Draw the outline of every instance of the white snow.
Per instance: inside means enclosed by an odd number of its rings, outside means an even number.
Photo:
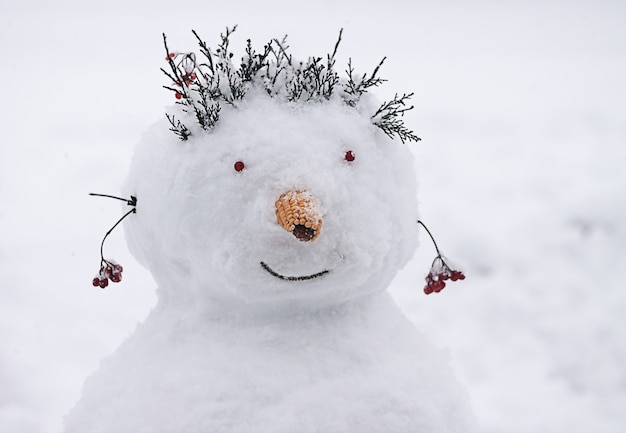
[[[190,27],[209,38],[228,24],[239,23],[241,42],[249,35],[257,43],[287,32],[296,51],[327,53],[340,27],[345,28],[338,66],[350,55],[358,70],[374,67],[383,55],[389,56],[381,74],[390,81],[376,93],[383,100],[395,91],[414,90],[416,109],[404,119],[425,140],[413,147],[418,175],[420,211],[446,254],[464,267],[469,278],[427,298],[420,292],[434,252],[424,239],[415,257],[392,283],[392,296],[429,340],[448,348],[453,366],[466,385],[484,432],[498,433],[623,432],[625,424],[626,368],[624,239],[626,136],[624,117],[624,7],[620,2],[474,3],[466,5],[443,2],[432,5],[391,1],[385,9],[378,4],[335,4],[331,15],[326,2],[306,11],[276,2],[263,3],[280,14],[237,3],[219,6],[190,2],[185,17],[177,19],[170,3],[37,4],[24,8],[5,1],[0,7],[0,44],[3,52],[0,152],[0,432],[60,432],[62,416],[77,402],[84,378],[123,341],[154,305],[156,284],[128,252],[121,232],[114,232],[106,244],[110,255],[125,266],[124,284],[103,291],[89,283],[98,266],[99,239],[121,214],[118,205],[85,195],[89,192],[119,192],[135,142],[171,101],[159,71],[164,56],[159,37],[164,30],[184,48],[193,45]]]
[[[145,134],[133,157],[124,195],[137,196],[137,213],[123,222],[131,251],[152,273],[158,286],[159,304],[131,337],[89,378],[77,406],[67,417],[65,432],[267,432],[440,431],[466,433],[474,430],[475,422],[465,393],[453,377],[445,357],[421,337],[384,292],[398,270],[412,257],[417,241],[417,213],[413,159],[406,143],[391,140],[364,115],[340,101],[293,103],[251,91],[238,107],[224,106],[217,127],[208,133],[195,128],[193,137],[183,142],[169,130],[169,123],[161,121]],[[300,190],[319,203],[319,216],[323,221],[318,238],[309,242],[300,241],[277,222],[275,202],[282,194]],[[321,275],[312,279],[291,282],[274,274],[293,276]],[[353,162],[344,160],[348,149],[356,156]],[[245,170],[234,170],[236,161],[244,161]]]

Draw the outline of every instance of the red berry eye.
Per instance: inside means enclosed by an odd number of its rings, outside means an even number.
[[[350,150],[345,153],[345,160],[349,162],[351,162],[355,160],[355,156],[353,152]]]
[[[245,169],[245,164],[241,161],[237,161],[234,165],[234,169],[238,172],[240,172]]]

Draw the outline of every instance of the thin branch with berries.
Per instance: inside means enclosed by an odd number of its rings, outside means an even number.
[[[109,280],[116,283],[122,280],[123,267],[111,259],[105,259],[103,251],[105,242],[107,238],[116,227],[127,217],[132,214],[136,213],[137,198],[131,195],[129,199],[110,195],[91,193],[88,195],[110,198],[126,202],[126,204],[134,207],[127,212],[107,231],[102,240],[100,250],[101,259],[99,272],[92,282],[93,286],[102,288],[103,289],[108,286]]]
[[[425,294],[438,293],[446,287],[446,280],[456,281],[465,279],[465,275],[460,271],[451,268],[442,255],[432,234],[425,224],[420,219],[416,222],[425,229],[432,241],[435,247],[437,254],[431,265],[431,269],[426,277],[426,285],[424,289]]]

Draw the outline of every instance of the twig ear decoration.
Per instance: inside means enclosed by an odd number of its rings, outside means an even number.
[[[461,271],[452,269],[445,260],[438,247],[431,232],[420,219],[416,222],[425,229],[432,241],[435,247],[437,254],[431,265],[431,269],[426,277],[426,284],[424,291],[427,295],[434,292],[439,293],[446,285],[445,280],[457,281],[458,280],[464,280],[465,276]]]
[[[101,243],[100,252],[101,260],[99,273],[94,278],[92,282],[94,287],[99,287],[103,289],[108,286],[109,279],[116,283],[121,281],[123,268],[113,260],[104,258],[103,251],[104,242],[110,233],[129,215],[136,213],[137,198],[131,195],[129,199],[103,194],[90,193],[89,195],[94,196],[105,197],[123,201],[133,208],[124,214],[107,232],[104,236]]]

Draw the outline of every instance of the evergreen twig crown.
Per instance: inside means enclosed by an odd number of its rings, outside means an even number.
[[[238,26],[233,26],[220,35],[220,41],[214,51],[192,30],[198,42],[202,59],[199,63],[194,53],[174,53],[169,50],[165,33],[163,38],[169,70],[160,69],[174,83],[163,87],[173,92],[183,111],[193,116],[200,127],[207,132],[213,129],[220,118],[221,104],[237,105],[237,101],[242,100],[253,86],[263,89],[270,97],[279,98],[289,102],[317,102],[325,100],[339,99],[349,106],[356,107],[361,97],[369,88],[378,86],[385,81],[377,75],[386,58],[383,58],[370,75],[356,75],[349,59],[345,78],[340,78],[335,68],[335,57],[342,38],[341,29],[332,53],[325,57],[309,57],[307,61],[294,61],[288,50],[286,36],[281,40],[275,39],[269,42],[258,53],[248,38],[244,54],[238,67],[233,64],[234,55],[229,48],[231,36]],[[406,104],[414,93],[400,95],[395,95],[393,99],[383,103],[371,117],[372,122],[390,137],[397,136],[402,141],[420,141],[419,137],[405,126],[402,116],[414,107]],[[191,130],[173,115],[166,114],[171,130],[182,140],[187,140],[191,135]]]

